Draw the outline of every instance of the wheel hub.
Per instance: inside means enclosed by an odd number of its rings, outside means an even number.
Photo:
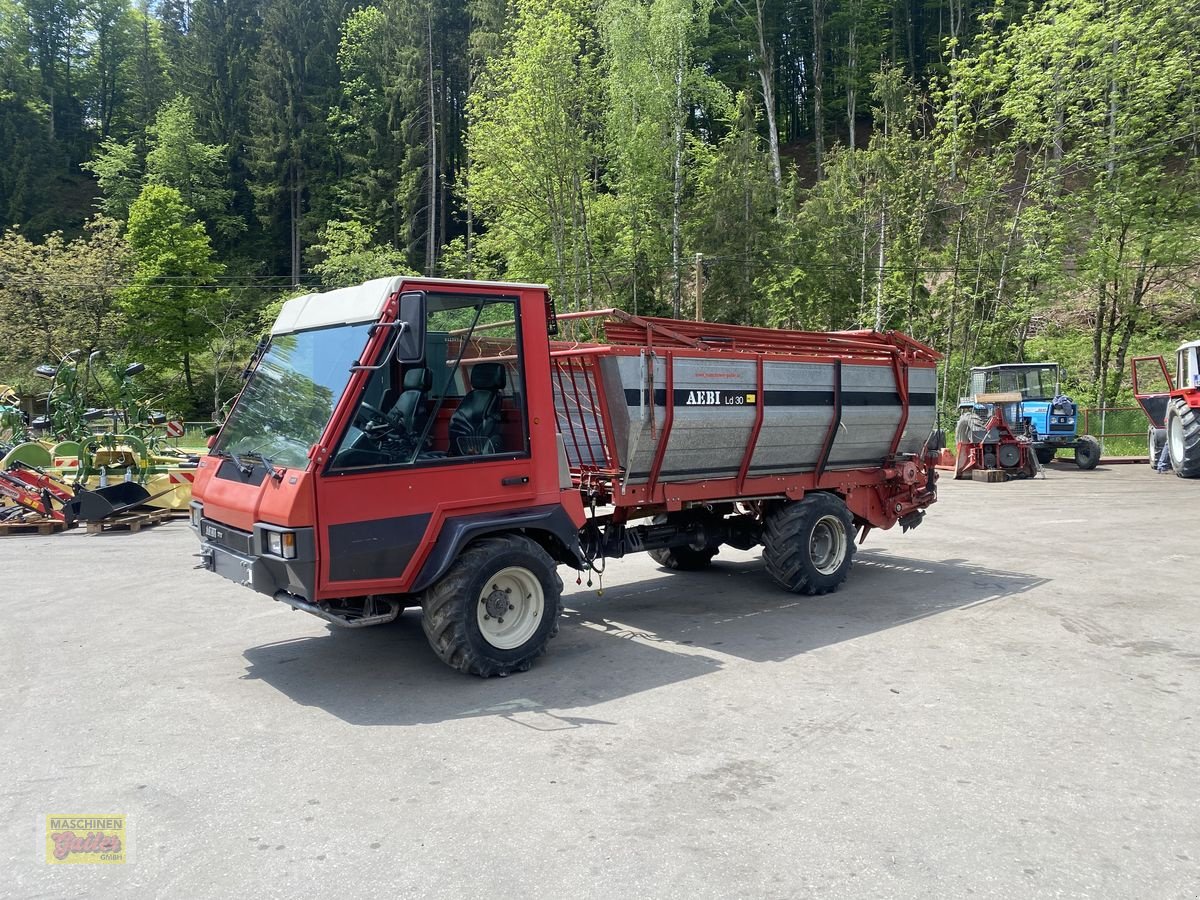
[[[486,613],[494,618],[501,618],[510,609],[510,603],[509,594],[497,587],[493,586],[493,590],[484,598],[484,602]]]

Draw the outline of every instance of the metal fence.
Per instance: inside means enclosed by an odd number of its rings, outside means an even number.
[[[1104,454],[1112,456],[1135,456],[1148,454],[1147,430],[1149,422],[1140,407],[1127,407],[1080,408],[1079,433],[1092,435],[1100,439]]]

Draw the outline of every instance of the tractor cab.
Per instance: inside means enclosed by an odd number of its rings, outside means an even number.
[[[983,394],[1020,394],[1020,401],[1007,404],[1004,412],[1006,421],[1034,442],[1036,457],[1044,465],[1053,460],[1060,449],[1074,449],[1076,462],[1082,469],[1092,469],[1099,463],[1100,443],[1089,435],[1078,435],[1078,406],[1071,398],[1061,392],[1061,370],[1057,362],[1004,364],[972,368],[970,378],[970,393],[960,401],[960,410],[976,406],[976,396]]]

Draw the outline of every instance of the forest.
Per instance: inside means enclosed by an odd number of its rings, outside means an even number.
[[[30,394],[39,388],[32,371],[74,350],[99,351],[111,367],[142,361],[163,405],[188,418],[218,417],[259,337],[283,298],[399,272],[548,283],[561,310],[617,306],[635,312],[719,321],[821,330],[854,328],[901,329],[943,352],[940,394],[953,407],[970,365],[1057,358],[1082,405],[1128,402],[1128,359],[1200,337],[1200,5],[1161,0],[492,0],[0,0],[0,380]]]

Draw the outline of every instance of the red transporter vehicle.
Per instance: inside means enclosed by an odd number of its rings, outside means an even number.
[[[200,461],[191,513],[206,568],[339,626],[360,627],[391,621],[407,606],[421,606],[425,631],[438,657],[459,670],[485,676],[527,669],[557,631],[562,589],[557,564],[588,571],[601,559],[644,550],[669,569],[706,567],[723,544],[747,550],[761,543],[769,576],[790,592],[818,594],[837,589],[850,571],[856,531],[916,525],[934,499],[936,352],[896,332],[808,333],[636,317],[614,310],[557,316],[546,286],[396,277],[287,302],[209,456]],[[550,339],[564,323],[606,343]]]

